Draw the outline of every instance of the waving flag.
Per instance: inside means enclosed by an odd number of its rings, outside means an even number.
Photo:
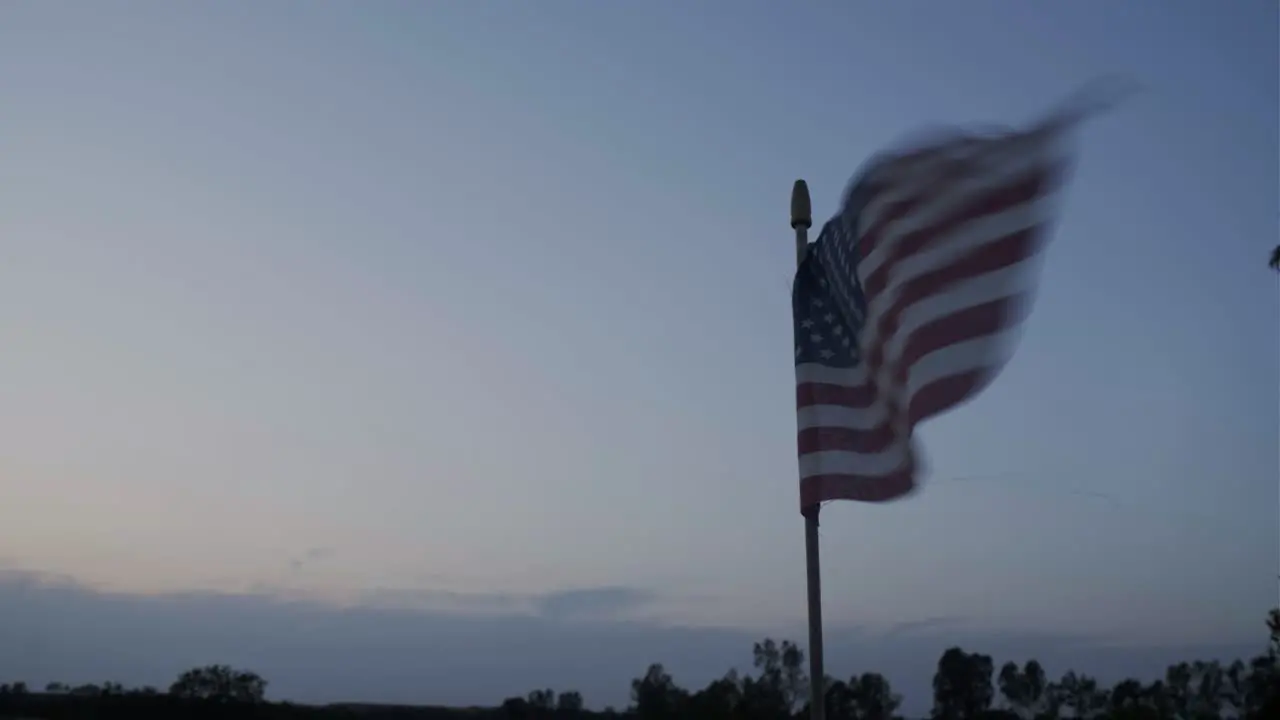
[[[1059,119],[1023,132],[994,135],[954,134],[926,146],[875,158],[852,182],[837,215],[827,222],[796,272],[793,295],[801,509],[834,499],[881,502],[902,497],[916,488],[919,459],[912,432],[918,423],[958,405],[981,391],[1007,362],[1013,337],[1034,287],[1036,259],[1054,215],[1054,200],[1069,159],[1061,141],[1066,122]]]

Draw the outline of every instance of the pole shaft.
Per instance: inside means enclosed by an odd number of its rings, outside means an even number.
[[[814,505],[804,512],[806,560],[810,675],[811,696],[810,700],[811,720],[825,720],[825,682],[821,590],[820,553],[819,549],[818,516],[820,506]]]
[[[825,720],[825,681],[821,597],[820,551],[819,545],[818,520],[820,506],[816,504],[804,509],[808,615],[810,696],[810,720]],[[808,247],[808,230],[812,223],[810,199],[807,186],[803,180],[797,180],[793,188],[791,202],[791,223],[795,233],[796,257],[797,267],[804,261]]]

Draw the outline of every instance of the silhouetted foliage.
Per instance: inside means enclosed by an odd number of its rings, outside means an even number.
[[[1015,662],[1007,662],[1001,669],[998,679],[1000,693],[1016,716],[1022,720],[1029,720],[1038,716],[1042,711],[1044,705],[1047,682],[1044,670],[1036,660],[1028,660],[1020,670]]]
[[[557,711],[562,715],[568,716],[581,711],[584,709],[584,703],[581,694],[575,691],[560,692],[557,697],[555,706]]]
[[[805,672],[804,653],[793,642],[766,639],[753,645],[754,676],[731,671],[695,693],[679,687],[661,664],[650,665],[642,676],[632,681],[632,706],[625,711],[588,712],[579,692],[536,688],[524,697],[509,698],[496,708],[407,707],[347,703],[316,707],[264,701],[266,681],[254,673],[217,664],[184,672],[164,694],[151,687],[129,689],[116,682],[75,686],[50,682],[43,693],[32,693],[22,681],[0,685],[0,715],[49,720],[110,719],[145,720],[239,718],[251,720],[331,719],[390,720],[573,720],[589,718],[626,718],[642,720],[810,720],[806,700],[810,681]],[[933,719],[947,720],[1280,720],[1280,612],[1277,608],[1266,619],[1271,638],[1267,652],[1247,662],[1190,661],[1169,666],[1163,677],[1147,683],[1129,678],[1106,688],[1090,676],[1070,670],[1051,682],[1038,661],[1006,662],[995,674],[992,657],[951,647],[939,658],[933,682]],[[901,700],[883,675],[868,670],[844,680],[823,678],[828,720],[898,720]],[[993,708],[998,690],[1000,707]]]
[[[207,667],[191,669],[181,675],[170,687],[169,694],[177,698],[197,699],[216,702],[254,703],[263,702],[267,682],[253,672],[237,670],[224,665],[212,665]]]
[[[855,675],[848,682],[827,680],[824,696],[828,720],[893,720],[902,698],[892,691],[889,681],[878,673],[867,672],[859,676]]]
[[[980,717],[990,708],[994,694],[992,684],[993,664],[992,657],[975,653],[969,654],[956,646],[944,652],[938,663],[938,668],[933,678],[934,704],[932,716],[936,720],[975,720]]]

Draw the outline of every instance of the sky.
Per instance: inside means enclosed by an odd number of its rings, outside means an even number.
[[[1280,221],[1280,20],[1275,3],[874,3],[476,2],[192,3],[23,1],[0,4],[0,605],[0,612],[33,621],[0,629],[0,671],[7,679],[165,683],[191,664],[236,661],[259,668],[281,699],[490,703],[544,684],[581,689],[589,706],[624,705],[629,679],[661,660],[692,686],[748,661],[753,638],[804,637],[804,544],[797,499],[789,286],[795,256],[787,212],[792,181],[808,180],[818,221],[832,214],[846,182],[868,156],[928,126],[1027,123],[1098,75],[1127,76],[1142,92],[1081,130],[1078,162],[1042,271],[1040,294],[1012,363],[982,396],[918,430],[930,465],[923,492],[896,504],[833,503],[822,511],[823,594],[831,674],[882,668],[920,709],[936,653],[949,644],[1106,675],[1150,673],[1171,659],[1260,648],[1280,562],[1280,353],[1276,276],[1264,267]]]

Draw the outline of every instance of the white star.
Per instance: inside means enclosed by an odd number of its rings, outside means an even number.
[[[837,336],[841,336],[843,333],[843,329],[840,325],[835,325],[831,331]]]
[[[822,342],[823,338],[820,334],[810,334],[810,340],[813,344],[817,344]]]
[[[829,359],[835,355],[835,353],[828,349],[822,349],[819,354],[822,359]]]
[[[847,336],[842,338],[841,344],[847,348],[850,344],[850,340]]]
[[[802,350],[800,346],[796,346],[795,349],[795,356],[798,357],[802,354]]]
[[[823,318],[826,323],[830,324],[834,323],[835,317],[832,313],[827,313]]]
[[[801,321],[800,325],[802,329],[808,329],[812,327],[814,323],[812,319],[806,319]]]

